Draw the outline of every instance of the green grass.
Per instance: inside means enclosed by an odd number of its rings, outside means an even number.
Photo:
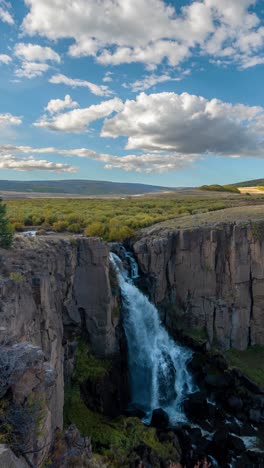
[[[194,195],[186,198],[177,195],[157,196],[135,198],[105,199],[47,199],[14,199],[6,201],[8,218],[16,231],[35,227],[39,229],[52,230],[59,232],[84,233],[89,236],[97,236],[109,241],[120,241],[133,235],[137,229],[144,228],[154,224],[173,219],[181,219],[185,217],[222,210],[228,208],[256,203],[256,199],[236,195],[228,193],[222,194],[219,201],[220,193],[211,197],[199,195],[197,190]],[[262,200],[258,198],[257,204]]]
[[[226,352],[226,356],[228,363],[231,367],[235,367],[241,370],[246,376],[259,385],[264,388],[264,346],[253,346],[244,351],[240,351],[233,349]]]
[[[139,445],[143,443],[155,452],[160,457],[166,460],[178,458],[178,453],[170,442],[160,443],[157,437],[155,428],[148,428],[137,418],[129,417],[131,418],[120,417],[114,420],[111,420],[100,414],[92,411],[85,405],[81,398],[79,388],[72,386],[65,389],[64,419],[66,424],[74,423],[78,428],[82,435],[91,437],[94,450],[98,453],[107,457],[113,467],[130,467],[130,462],[133,458],[133,452]]]

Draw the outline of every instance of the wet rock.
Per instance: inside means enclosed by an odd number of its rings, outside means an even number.
[[[207,402],[207,401],[203,393],[197,392],[188,396],[184,403],[184,409],[186,414],[191,420],[196,421],[206,419],[209,417],[214,417],[215,411],[215,406]]]
[[[155,427],[159,429],[164,429],[168,427],[169,423],[169,419],[168,415],[162,408],[158,408],[153,411],[152,416],[151,422],[151,426]]]
[[[241,410],[243,407],[243,402],[241,398],[237,396],[233,395],[231,396],[230,396],[227,402],[230,409],[236,412]]]
[[[205,378],[205,382],[208,386],[217,388],[218,390],[221,389],[227,388],[232,385],[233,381],[231,374],[227,372],[222,373],[216,370],[212,370],[207,374]]]
[[[232,450],[237,454],[239,454],[245,451],[246,448],[244,443],[243,440],[236,436],[232,434],[229,434],[228,437],[228,447]]]
[[[249,417],[250,421],[256,423],[260,423],[262,418],[261,410],[257,409],[250,409],[249,413]]]

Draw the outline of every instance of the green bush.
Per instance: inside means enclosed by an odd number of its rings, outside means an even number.
[[[80,341],[78,347],[76,354],[76,360],[75,367],[73,375],[73,379],[76,383],[80,384],[88,380],[97,380],[103,378],[109,371],[111,367],[111,363],[109,361],[96,358],[95,356],[90,353],[88,347],[84,341]]]
[[[6,206],[0,199],[0,248],[2,248],[7,249],[11,247],[13,240],[13,230],[7,218],[6,210]]]

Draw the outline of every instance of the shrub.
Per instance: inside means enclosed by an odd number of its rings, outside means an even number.
[[[13,231],[7,218],[6,213],[6,205],[2,203],[2,200],[0,200],[0,248],[4,248],[7,249],[11,247],[13,240]]]
[[[18,272],[10,272],[9,277],[12,281],[19,282],[21,282],[23,280],[23,276],[22,273]]]

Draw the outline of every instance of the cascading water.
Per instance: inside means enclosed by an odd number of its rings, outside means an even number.
[[[157,309],[139,289],[134,285],[133,280],[138,277],[138,267],[132,255],[126,251],[125,256],[130,263],[131,278],[124,268],[121,259],[112,252],[110,258],[116,272],[121,290],[124,314],[123,322],[128,345],[128,352],[132,406],[143,410],[146,415],[144,422],[150,422],[153,410],[159,408],[165,410],[169,416],[171,424],[187,421],[181,406],[185,396],[195,391],[191,376],[187,369],[187,364],[192,355],[191,351],[175,343],[170,337],[161,323]]]

